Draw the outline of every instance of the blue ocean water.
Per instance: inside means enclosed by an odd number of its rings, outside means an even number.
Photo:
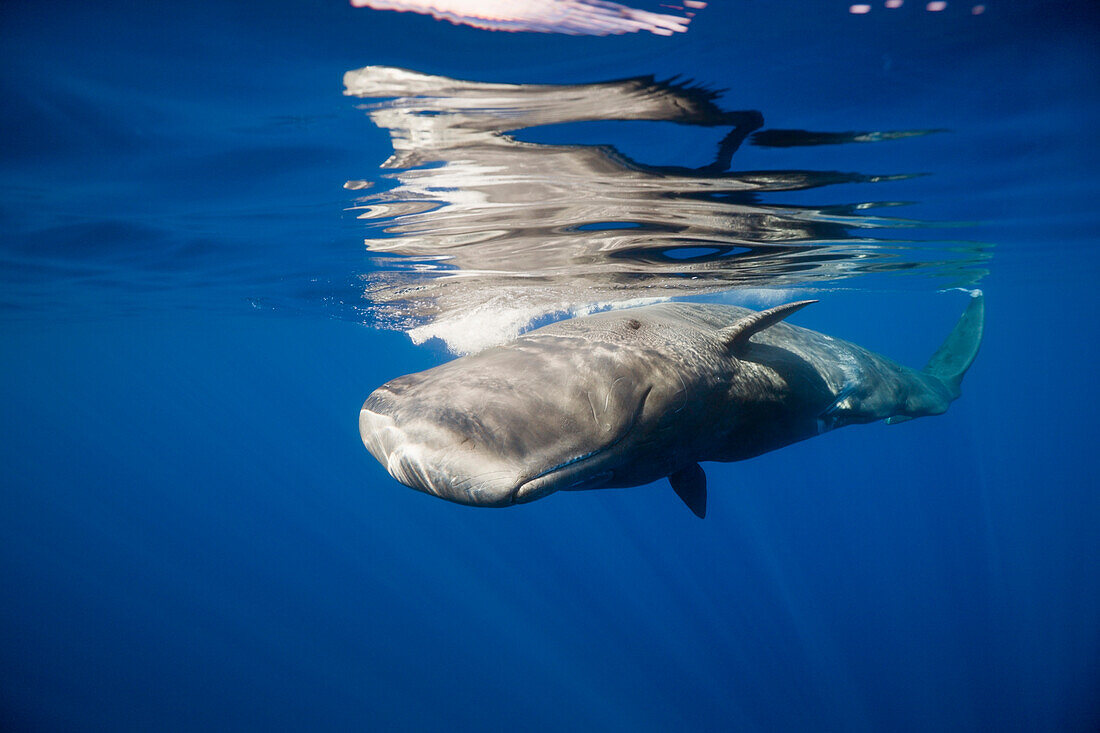
[[[854,16],[845,2],[712,2],[682,35],[595,37],[486,32],[411,14],[354,9],[340,2],[38,3],[8,0],[0,8],[0,133],[0,403],[0,726],[7,730],[1096,730],[1100,725],[1100,506],[1095,477],[1097,328],[1095,303],[1100,54],[1096,10],[1087,2],[955,3],[936,13],[915,2]],[[364,240],[403,241],[390,224],[358,218],[365,200],[412,185],[382,168],[395,142],[344,90],[343,74],[371,65],[484,83],[577,85],[647,76],[711,89],[723,110],[759,110],[765,131],[940,131],[868,144],[769,145],[750,137],[732,156],[735,172],[834,172],[905,177],[876,183],[846,178],[715,199],[723,207],[801,207],[798,218],[848,217],[828,241],[854,248],[881,238],[930,243],[906,250],[894,271],[784,279],[779,287],[821,299],[796,321],[919,367],[940,342],[966,301],[953,287],[982,287],[988,300],[985,344],[948,413],[895,426],[851,426],[746,462],[709,465],[709,517],[696,520],[664,482],[629,490],[564,493],[502,511],[458,506],[401,487],[364,450],[355,425],[362,400],[380,383],[452,358],[437,338],[417,345],[377,311],[367,282],[393,273]],[[516,138],[537,145],[611,145],[647,176],[669,180],[657,167],[709,165],[724,128],[614,119],[526,128]],[[760,299],[769,275],[696,292],[699,299]],[[596,219],[579,232],[668,234],[668,221],[625,229]],[[913,223],[899,233],[860,229],[863,212]],[[677,268],[701,250],[666,251]]]

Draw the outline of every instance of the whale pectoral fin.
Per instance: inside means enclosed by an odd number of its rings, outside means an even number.
[[[806,300],[781,305],[762,311],[754,313],[739,320],[733,324],[720,330],[718,334],[719,339],[732,351],[743,348],[752,335],[777,323],[801,309],[818,301],[814,300]]]
[[[668,479],[673,489],[695,515],[700,518],[705,518],[707,497],[706,488],[706,475],[700,464],[696,463],[669,475]]]
[[[834,429],[843,418],[846,412],[851,412],[851,403],[845,404],[857,391],[857,385],[853,383],[846,386],[839,391],[827,407],[817,416],[818,435]]]

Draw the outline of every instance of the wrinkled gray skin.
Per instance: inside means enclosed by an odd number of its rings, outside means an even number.
[[[697,515],[705,511],[705,483],[701,486],[703,507],[695,506],[676,483],[705,482],[697,461],[734,461],[746,459],[848,424],[940,414],[958,394],[958,381],[906,368],[853,344],[786,323],[743,328],[758,312],[733,306],[667,303],[567,320],[538,329],[509,344],[390,381],[368,396],[360,415],[360,433],[367,448],[400,483],[458,503],[494,507],[529,502],[556,491],[636,486],[668,476]]]

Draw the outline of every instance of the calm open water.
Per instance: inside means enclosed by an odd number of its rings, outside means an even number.
[[[713,1],[682,34],[603,37],[492,32],[332,2],[41,3],[6,0],[0,8],[0,405],[0,728],[15,731],[331,730],[1092,731],[1100,728],[1100,500],[1096,478],[1097,328],[1100,24],[1089,2],[952,2],[939,13],[913,1],[855,16],[845,2]],[[671,297],[758,306],[807,296],[822,300],[794,320],[919,367],[947,333],[974,286],[987,293],[986,343],[948,414],[893,426],[854,426],[742,463],[709,465],[710,513],[699,522],[664,483],[627,490],[566,493],[503,511],[456,506],[397,485],[363,448],[355,425],[362,400],[380,383],[513,336],[526,326],[619,303]]]

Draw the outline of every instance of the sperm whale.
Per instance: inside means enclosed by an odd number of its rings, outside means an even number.
[[[665,303],[575,318],[536,329],[510,343],[388,382],[369,395],[359,414],[360,433],[365,446],[398,482],[459,504],[497,507],[529,502],[557,491],[639,486],[665,477],[695,515],[706,516],[706,476],[699,462],[744,460],[842,426],[884,420],[890,423],[943,413],[960,394],[960,385],[981,344],[985,305],[980,291],[973,291],[968,306],[944,343],[922,370],[910,369],[852,343],[782,321],[814,301],[798,301],[762,311],[724,305]]]

